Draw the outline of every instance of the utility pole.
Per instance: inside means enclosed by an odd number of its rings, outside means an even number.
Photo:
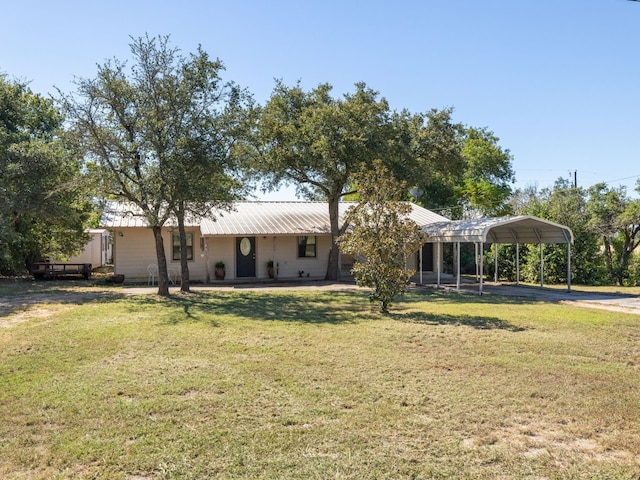
[[[574,170],[574,188],[577,188],[577,170]]]

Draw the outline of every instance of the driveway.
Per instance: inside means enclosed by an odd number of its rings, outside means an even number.
[[[620,293],[596,293],[572,289],[570,292],[565,289],[542,287],[523,285],[504,284],[489,282],[484,282],[483,287],[483,295],[501,295],[513,297],[531,298],[543,301],[554,302],[585,307],[640,314],[640,296],[636,295]],[[478,294],[478,284],[474,282],[463,282],[460,287],[461,291],[472,294]],[[456,290],[456,284],[441,284],[446,290]]]

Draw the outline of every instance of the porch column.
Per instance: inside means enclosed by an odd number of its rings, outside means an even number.
[[[460,242],[456,242],[456,246],[457,266],[457,274],[456,289],[459,290],[460,288],[460,273],[461,275],[460,268]]]
[[[479,269],[478,248],[478,243],[474,241],[474,250],[475,270],[475,279],[477,284],[479,281]]]
[[[278,279],[278,273],[279,267],[278,269],[277,248],[277,237],[275,236],[273,237],[272,246],[273,267],[274,271],[274,279]]]
[[[484,242],[480,242],[480,254],[479,258],[480,266],[480,274],[479,291],[479,295],[483,295],[483,258],[484,246]]]
[[[419,253],[419,268],[420,270],[419,275],[420,285],[424,284],[423,283],[423,251],[424,243],[423,243],[420,248]]]
[[[437,288],[440,288],[441,278],[441,263],[442,259],[441,254],[441,242],[437,242]]]
[[[494,282],[498,284],[498,277],[499,279],[498,270],[498,255],[499,251],[497,243],[494,243]]]

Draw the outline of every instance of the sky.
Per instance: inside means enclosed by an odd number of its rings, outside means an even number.
[[[387,99],[392,109],[421,113],[433,109],[454,108],[453,121],[493,131],[502,147],[511,151],[516,178],[513,188],[551,187],[558,178],[575,179],[582,188],[604,181],[614,188],[623,184],[631,195],[640,176],[640,2],[621,0],[288,0],[199,0],[163,1],[111,0],[107,2],[33,0],[28,3],[0,0],[0,72],[15,80],[27,81],[34,92],[47,96],[74,92],[74,78],[94,78],[99,64],[113,58],[128,60],[132,37],[170,35],[170,43],[187,55],[201,46],[210,56],[220,58],[226,67],[223,77],[248,89],[260,105],[268,100],[277,78],[290,86],[299,81],[306,91],[322,83],[332,84],[335,97],[354,91],[354,83],[363,82]],[[293,187],[258,197],[273,200],[295,200]]]

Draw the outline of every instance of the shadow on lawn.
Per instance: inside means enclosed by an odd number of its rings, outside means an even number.
[[[525,330],[525,328],[513,325],[505,321],[495,317],[488,317],[464,315],[435,314],[419,312],[411,312],[409,313],[391,313],[389,316],[395,320],[407,323],[415,323],[429,325],[451,325],[468,326],[473,328],[482,330],[499,329],[514,332],[520,332]]]
[[[380,317],[371,311],[367,299],[361,294],[350,292],[334,292],[313,295],[292,293],[254,292],[249,294],[236,292],[196,292],[185,295],[174,295],[167,299],[160,299],[153,297],[139,298],[137,301],[157,303],[179,307],[184,313],[183,317],[174,317],[164,323],[175,324],[185,320],[199,321],[206,316],[215,326],[215,317],[232,316],[259,321],[276,321],[325,324],[336,324],[353,323],[357,320],[374,319]]]
[[[213,321],[219,316],[232,316],[259,321],[276,321],[324,324],[341,324],[385,318],[390,318],[397,321],[430,325],[462,325],[480,329],[499,329],[516,332],[525,330],[495,317],[482,317],[467,315],[432,314],[423,312],[391,313],[387,316],[381,316],[362,292],[332,291],[313,295],[292,293],[253,292],[249,294],[235,292],[231,293],[208,293],[198,292],[182,296],[178,295],[162,301],[181,308],[185,317],[173,317],[164,324],[176,324],[185,320],[198,321],[205,316]],[[160,301],[148,297],[147,301]],[[402,299],[397,303],[403,303],[407,299]]]

